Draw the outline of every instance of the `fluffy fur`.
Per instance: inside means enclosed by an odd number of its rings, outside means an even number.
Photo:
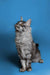
[[[31,67],[31,62],[41,62],[42,64],[43,60],[41,59],[40,52],[38,49],[38,44],[35,44],[33,41],[31,33],[31,29],[30,25],[31,23],[31,19],[30,19],[26,22],[21,20],[23,20],[22,17],[20,22],[19,20],[19,22],[15,24],[16,38],[15,37],[16,46],[18,53],[21,63],[22,67],[20,70],[21,71],[23,71],[21,72],[28,70],[26,71],[31,71],[32,70]]]

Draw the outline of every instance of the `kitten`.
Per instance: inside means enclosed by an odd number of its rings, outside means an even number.
[[[31,20],[30,18],[27,22],[23,21],[23,18],[21,16],[21,21],[20,21],[17,23],[15,25],[16,36],[15,40],[16,46],[18,53],[21,63],[22,67],[20,70],[22,72],[27,71],[25,70],[30,71],[32,70],[31,65],[32,62],[38,62],[43,63],[43,60],[41,58],[40,51],[38,49],[38,44],[35,44],[32,38],[31,31],[31,26],[30,28]]]

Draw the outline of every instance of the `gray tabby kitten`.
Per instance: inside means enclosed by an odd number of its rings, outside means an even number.
[[[38,62],[43,63],[43,60],[41,58],[40,51],[38,49],[38,44],[35,44],[33,41],[31,33],[31,29],[30,24],[31,24],[31,20],[30,18],[27,22],[23,21],[23,18],[21,16],[21,21],[19,21],[19,22],[15,24],[16,36],[15,40],[18,53],[21,63],[22,67],[20,70],[22,72],[23,72],[27,70],[27,71],[31,71],[32,70],[31,67],[31,62]]]

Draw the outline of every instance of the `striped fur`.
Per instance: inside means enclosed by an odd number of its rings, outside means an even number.
[[[22,71],[22,72],[28,70],[26,71],[31,71],[32,70],[31,67],[31,62],[39,62],[41,58],[40,54],[40,50],[39,52],[37,44],[34,43],[32,37],[31,33],[31,29],[30,24],[31,24],[31,20],[30,18],[27,22],[23,21],[19,21],[19,22],[15,24],[16,35],[15,40],[16,46],[18,53],[19,57],[21,61],[22,68],[19,70]]]

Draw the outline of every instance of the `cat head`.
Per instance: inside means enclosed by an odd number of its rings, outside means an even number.
[[[30,27],[31,21],[31,19],[29,19],[29,20],[25,22],[25,20],[24,22],[22,17],[21,16],[21,21],[18,21],[15,25],[15,30],[19,32],[23,32]]]

